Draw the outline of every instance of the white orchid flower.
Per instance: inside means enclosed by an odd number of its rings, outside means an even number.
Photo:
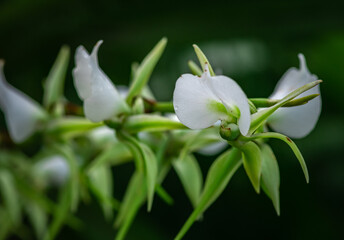
[[[173,98],[173,103],[176,114],[178,118],[183,124],[192,129],[201,129],[209,127],[216,123],[219,120],[232,121],[236,118],[242,136],[247,134],[250,126],[250,111],[247,97],[238,84],[230,78],[225,76],[210,76],[207,64],[206,65],[205,70],[201,77],[195,76],[191,74],[184,74],[177,80]]]
[[[51,186],[60,186],[65,183],[68,179],[70,175],[70,168],[66,159],[63,157],[59,155],[52,155],[41,160],[34,165],[34,167],[35,175],[41,180],[43,184],[47,184]]]
[[[293,107],[287,107],[278,109],[268,120],[268,123],[274,131],[280,132],[294,138],[302,138],[309,134],[315,126],[319,117],[321,110],[321,98],[319,96],[304,105]],[[273,93],[270,97],[270,99],[281,99],[291,92],[304,85],[318,79],[316,75],[311,74],[307,68],[305,59],[303,53],[298,55],[300,62],[300,69],[291,68],[285,73],[277,84]],[[317,86],[309,90],[298,96],[298,98],[313,94],[320,94],[320,88],[318,84]]]
[[[20,143],[24,141],[33,134],[39,125],[46,116],[45,111],[40,107],[41,106],[28,96],[12,86],[6,82],[3,70],[4,65],[4,61],[0,60],[0,107],[4,113],[6,122],[9,132],[11,139],[16,143]]]
[[[111,81],[105,73],[99,68],[97,55],[99,48],[103,41],[98,41],[90,55],[83,46],[79,46],[76,51],[75,56],[76,67],[73,70],[74,84],[79,96],[84,102],[84,110],[87,118],[94,122],[99,122],[110,118],[127,110],[127,105],[120,95]]]

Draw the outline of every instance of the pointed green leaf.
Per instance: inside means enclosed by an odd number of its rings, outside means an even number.
[[[47,225],[48,217],[46,213],[40,205],[39,205],[35,202],[31,201],[27,201],[26,204],[26,210],[28,214],[28,216],[35,231],[36,237],[38,239],[43,239],[43,237],[47,229]]]
[[[118,132],[119,138],[124,140],[127,144],[133,155],[136,161],[136,166],[137,170],[141,171],[143,169],[145,173],[147,188],[147,210],[150,211],[152,206],[154,195],[155,190],[155,186],[157,182],[158,168],[158,163],[155,155],[151,149],[145,144],[138,141],[133,137],[126,133],[122,132]]]
[[[156,180],[157,182],[158,169],[156,157],[150,148],[146,145],[140,142],[141,150],[145,164],[145,168],[147,187],[147,199],[148,203],[147,210],[150,211],[152,207],[154,194],[155,190]]]
[[[113,143],[107,148],[106,148],[98,155],[96,157],[90,164],[88,167],[86,172],[88,172],[92,170],[92,168],[96,168],[105,164],[111,165],[112,166],[116,166],[127,162],[131,160],[132,160],[132,155],[130,151],[126,145],[120,142],[115,142],[117,143]]]
[[[202,71],[196,63],[190,60],[189,62],[188,60],[188,65],[190,69],[192,74],[199,76],[200,76],[204,73]]]
[[[180,180],[181,181],[185,191],[191,202],[194,208],[195,207],[196,207],[199,199],[200,197],[203,179],[201,170],[196,159],[193,155],[189,154],[183,159],[179,158],[174,161],[173,162],[173,166]]]
[[[16,189],[15,180],[10,172],[4,169],[3,169],[1,170],[0,171],[0,192],[2,196],[3,202],[7,210],[9,215],[9,219],[13,225],[17,226],[20,223],[21,219],[21,203]]]
[[[266,120],[270,115],[274,113],[277,109],[283,106],[290,101],[304,92],[314,87],[322,82],[322,80],[319,80],[312,82],[305,85],[297,89],[290,93],[282,99],[276,104],[271,107],[264,109],[261,110],[251,116],[251,124],[250,128],[249,133],[250,134],[254,133]]]
[[[9,214],[6,210],[8,209],[4,208],[0,205],[0,239],[2,240],[7,239],[7,238],[10,233],[12,226],[12,222],[7,220],[10,218]]]
[[[69,47],[65,46],[63,46],[60,51],[51,70],[50,71],[48,76],[45,82],[44,91],[44,95],[43,102],[45,107],[48,108],[54,103],[61,99],[63,95],[64,86],[65,78],[69,62],[70,52],[70,51]]]
[[[243,155],[243,164],[246,172],[256,192],[259,193],[260,191],[260,185],[261,167],[261,163],[262,163],[260,150],[258,146],[253,142],[247,142],[247,143],[243,145],[240,149],[242,151]]]
[[[207,208],[218,198],[225,188],[233,175],[242,163],[241,158],[241,153],[238,149],[234,148],[227,151],[218,157],[214,162],[210,168],[206,180],[205,185],[198,203],[196,207],[174,240],[180,240],[185,235],[188,230],[192,225]]]
[[[146,85],[153,71],[153,70],[161,56],[164,50],[167,43],[167,39],[166,38],[162,38],[149,54],[146,56],[135,73],[134,79],[130,87],[126,100],[128,104],[131,104],[134,97],[140,94],[142,90]]]
[[[270,107],[276,104],[282,100],[271,99],[263,98],[250,98],[249,100],[253,103],[255,107],[260,108],[266,107]],[[290,107],[303,105],[307,103],[311,100],[319,96],[321,94],[312,94],[307,96],[292,100],[286,103],[283,107]]]
[[[132,220],[138,210],[144,202],[147,196],[146,189],[145,177],[143,173],[137,170],[132,176],[129,183],[117,216],[115,223],[115,227],[123,226],[122,225],[131,223]],[[127,228],[130,226],[126,226]],[[124,234],[126,233],[121,233]]]
[[[155,189],[158,196],[169,205],[173,205],[174,201],[172,197],[168,193],[160,184],[157,184]]]
[[[101,165],[91,169],[88,173],[89,178],[90,182],[90,186],[92,190],[100,202],[105,216],[108,220],[112,218],[113,210],[112,198],[113,196],[113,180],[111,168],[105,165]]]
[[[302,168],[307,183],[309,183],[309,176],[307,167],[304,159],[300,151],[294,142],[288,137],[282,134],[273,132],[265,132],[267,133],[262,133],[253,135],[250,137],[242,137],[242,139],[249,140],[269,138],[274,138],[279,139],[287,143],[294,153],[300,164]]]
[[[209,61],[205,55],[199,47],[195,44],[193,44],[194,49],[197,56],[202,67],[204,73],[205,69],[205,65],[208,64],[209,71],[211,76],[215,76],[215,74],[211,66]]]
[[[65,223],[68,215],[71,208],[72,202],[72,190],[73,188],[71,182],[68,182],[61,190],[59,194],[58,206],[57,207],[54,213],[53,219],[49,226],[49,228],[45,235],[44,239],[46,240],[50,240],[54,239],[62,227]]]
[[[68,187],[70,184],[70,187],[66,189],[70,192],[71,201],[70,207],[72,212],[75,212],[77,209],[79,201],[79,169],[75,155],[72,149],[65,145],[54,145],[53,148],[55,150],[59,153],[66,159],[69,166],[70,173],[70,177],[67,183]]]
[[[93,129],[105,125],[102,123],[95,123],[88,120],[84,118],[78,117],[64,117],[50,122],[47,128],[47,133],[52,135],[53,136],[57,136],[66,139],[74,137],[82,134]]]
[[[168,118],[156,115],[146,114],[139,114],[141,115],[136,115],[128,117],[123,126],[123,128],[127,131],[131,133],[135,133],[143,131],[162,131],[176,129],[188,129],[183,124],[177,121],[172,120]]]
[[[278,164],[274,154],[272,150],[269,145],[265,144],[261,146],[262,166],[262,173],[261,186],[263,190],[272,201],[275,209],[277,213],[277,215],[280,215],[280,201],[279,194],[280,180],[280,176]]]

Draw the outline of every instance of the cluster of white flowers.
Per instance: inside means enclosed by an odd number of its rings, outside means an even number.
[[[245,94],[235,81],[228,77],[224,76],[210,76],[207,65],[201,77],[189,74],[183,74],[177,81],[173,99],[175,111],[180,121],[191,129],[200,129],[209,127],[219,120],[237,123],[242,135],[247,135],[250,126],[251,120],[250,110],[247,98]],[[278,109],[267,121],[270,127],[276,131],[295,138],[300,138],[308,135],[315,126],[320,114],[321,108],[321,98],[319,96],[305,105]],[[304,56],[299,53],[300,65],[300,69],[290,68],[282,77],[278,83],[270,99],[281,99],[290,93],[306,84],[317,80],[316,76],[311,74],[307,68]],[[320,88],[317,86],[300,95],[299,98],[311,94],[320,94]]]
[[[236,82],[227,76],[211,76],[206,64],[204,72],[201,77],[190,74],[184,74],[177,80],[173,98],[175,112],[182,123],[192,129],[201,129],[209,127],[219,120],[237,123],[242,135],[247,135],[250,127],[251,117],[247,96]],[[112,82],[100,68],[98,64],[97,54],[102,41],[98,41],[90,55],[82,45],[78,47],[75,54],[76,66],[73,71],[74,82],[78,95],[84,102],[85,117],[94,122],[104,121],[128,110],[127,104]],[[21,143],[34,133],[45,114],[44,110],[33,100],[7,83],[3,73],[3,61],[0,61],[0,107],[4,113],[10,135],[14,142]],[[306,105],[278,109],[267,121],[268,125],[274,130],[295,138],[300,138],[308,135],[315,126],[321,112],[321,98],[318,97]],[[311,74],[307,68],[304,56],[299,53],[300,69],[290,68],[282,77],[278,83],[270,99],[281,99],[294,90],[317,79],[315,75]],[[316,86],[300,95],[302,97],[311,94],[320,94],[320,87]]]

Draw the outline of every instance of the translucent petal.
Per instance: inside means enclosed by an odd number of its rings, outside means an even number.
[[[70,171],[68,163],[66,159],[59,155],[54,155],[45,158],[38,162],[34,165],[34,169],[36,173],[40,178],[44,180],[44,183],[49,183],[50,185],[59,186],[66,182],[70,175]]]
[[[229,111],[232,111],[235,106],[240,110],[240,115],[238,120],[238,124],[240,131],[242,135],[247,135],[250,125],[250,111],[248,101],[246,95],[237,83],[232,79],[225,76],[214,76],[216,77],[211,77],[211,81],[209,81],[210,86],[211,85],[214,92],[220,99]]]
[[[276,111],[268,120],[269,125],[276,131],[287,135],[294,138],[302,138],[309,134],[315,126],[319,117],[321,110],[321,99],[320,96],[307,103],[307,104],[295,107],[281,108]],[[300,53],[298,56],[300,60],[300,69],[290,68],[282,77],[278,83],[273,93],[270,97],[272,99],[280,99],[282,98],[292,91],[306,84],[318,79],[316,75],[311,74],[307,68],[304,56]],[[320,90],[319,85],[298,96],[303,97],[312,94],[320,94]]]
[[[14,142],[19,143],[24,141],[35,132],[40,120],[44,118],[45,114],[42,108],[36,102],[26,95],[10,85],[6,82],[5,77],[3,73],[3,63],[4,62],[0,61],[0,107],[4,113],[6,122],[9,132],[11,138]]]
[[[213,111],[209,108],[209,104],[213,102],[221,103],[220,99],[215,95],[209,87],[207,81],[210,80],[202,76],[201,78],[190,74],[184,74],[177,80],[176,85],[174,92],[173,99],[173,103],[176,114],[181,122],[188,127],[192,129],[201,129],[206,128],[211,126],[222,117],[219,112]]]
[[[84,100],[84,108],[86,117],[94,122],[102,121],[108,119],[117,114],[124,111],[126,106],[124,101],[120,96],[112,82],[100,68],[98,64],[97,53],[102,41],[99,41],[94,48],[90,56],[83,46],[78,47],[75,56],[76,66],[73,71],[74,83],[78,94],[81,99]]]

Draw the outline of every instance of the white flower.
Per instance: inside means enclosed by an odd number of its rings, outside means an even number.
[[[0,107],[4,113],[6,122],[9,132],[11,139],[16,143],[20,143],[24,141],[33,134],[39,125],[39,124],[46,115],[42,108],[35,101],[6,82],[5,77],[3,71],[4,62],[0,59]]]
[[[84,102],[84,110],[87,118],[94,122],[99,122],[110,118],[126,110],[127,106],[124,100],[123,100],[112,82],[100,68],[98,64],[97,53],[102,41],[98,41],[93,49],[91,54],[88,53],[83,46],[79,46],[76,51],[75,56],[76,67],[73,70],[74,84],[79,96]]]
[[[315,126],[319,117],[321,110],[321,99],[320,96],[307,103],[307,104],[295,107],[287,107],[278,109],[268,120],[269,125],[276,131],[287,135],[294,138],[302,138],[309,134]],[[308,69],[303,54],[298,55],[300,62],[300,69],[290,68],[282,77],[278,83],[273,93],[270,97],[270,99],[281,99],[294,90],[318,79],[316,75],[311,74]],[[298,98],[313,94],[320,94],[320,88],[318,84],[317,86],[309,90],[298,96]]]
[[[246,95],[235,81],[225,76],[210,76],[207,64],[205,71],[201,77],[196,76],[189,74],[184,74],[177,80],[174,92],[173,99],[174,108],[178,118],[183,124],[192,129],[201,129],[209,127],[219,120],[233,121],[233,115],[237,120],[240,131],[243,135],[247,135],[250,125],[250,111]]]
[[[67,160],[63,157],[59,155],[52,155],[41,160],[34,165],[35,176],[44,184],[47,184],[51,186],[59,186],[66,182],[66,181],[69,177],[70,173],[70,169]]]

